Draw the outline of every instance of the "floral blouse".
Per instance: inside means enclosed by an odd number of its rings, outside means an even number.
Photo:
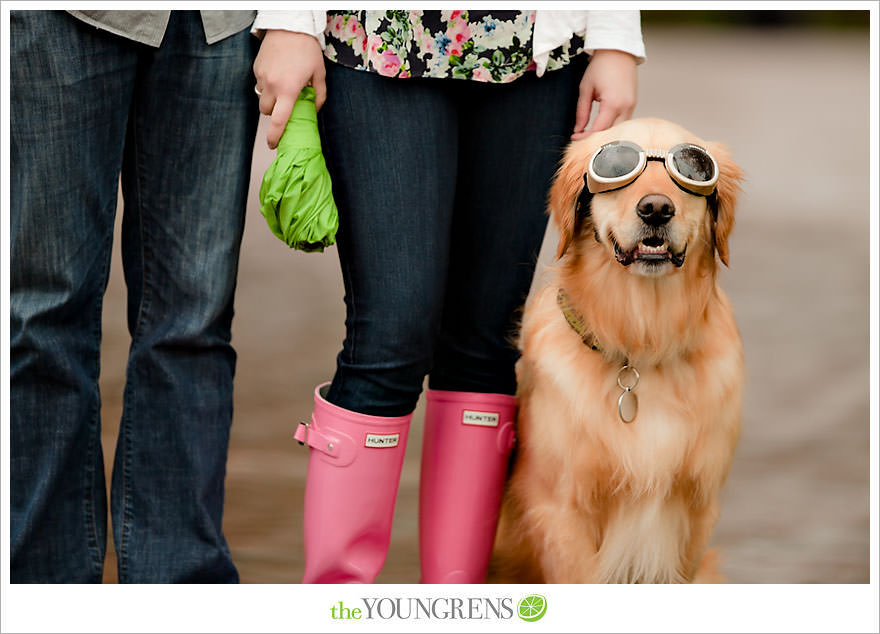
[[[389,10],[385,11],[327,11],[325,57],[347,67],[374,72],[384,76],[401,78],[418,77],[469,79],[482,82],[505,83],[512,81],[534,67],[532,60],[532,33],[536,11],[422,11]],[[570,41],[551,52],[546,71],[560,69],[584,49],[583,39],[576,35]]]

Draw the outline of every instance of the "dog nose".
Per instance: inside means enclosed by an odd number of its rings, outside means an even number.
[[[637,212],[639,216],[646,224],[656,226],[662,225],[668,222],[675,215],[675,207],[673,202],[666,196],[662,194],[650,194],[643,197],[639,202],[637,206]]]

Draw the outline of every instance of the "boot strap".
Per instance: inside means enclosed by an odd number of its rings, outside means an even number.
[[[300,444],[304,444],[332,459],[335,464],[342,466],[350,464],[354,459],[356,455],[354,440],[347,435],[330,430],[328,434],[316,427],[313,422],[300,422],[294,437]]]

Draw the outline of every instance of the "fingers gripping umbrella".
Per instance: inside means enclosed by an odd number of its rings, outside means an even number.
[[[338,212],[332,196],[331,181],[321,149],[315,104],[315,90],[311,87],[307,87],[301,92],[277,147],[276,157],[264,174],[259,194],[261,212],[273,233],[290,247],[304,251],[321,251],[334,243],[338,225]]]

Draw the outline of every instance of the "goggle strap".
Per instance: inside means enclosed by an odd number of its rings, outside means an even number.
[[[709,209],[714,223],[717,223],[718,215],[718,204],[717,189],[710,194],[706,196],[707,200],[707,205]]]
[[[588,178],[586,173],[583,177],[584,185],[579,195],[576,203],[575,216],[577,218],[588,216],[590,215],[589,202],[593,195],[589,191]]]

